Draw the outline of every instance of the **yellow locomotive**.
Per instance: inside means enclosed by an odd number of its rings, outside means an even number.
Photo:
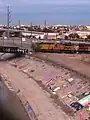
[[[33,49],[37,52],[73,52],[73,53],[78,51],[79,52],[85,52],[89,53],[90,51],[90,44],[88,43],[81,42],[83,43],[75,42],[76,43],[72,42],[65,42],[63,43],[59,41],[40,41],[42,42],[38,41],[35,43],[33,43]]]

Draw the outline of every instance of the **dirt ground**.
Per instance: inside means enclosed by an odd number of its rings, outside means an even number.
[[[60,54],[54,53],[50,54],[52,53],[43,53],[45,54],[41,53],[36,53],[32,56],[37,57],[44,60],[49,61],[56,64],[60,66],[62,66],[67,69],[77,73],[78,74],[89,79],[90,79],[90,71],[89,73],[90,69],[89,64],[85,64],[85,62],[83,62],[80,60],[80,56],[76,57],[77,58],[79,59],[75,60],[77,59],[72,59],[71,60],[70,55],[64,54]]]
[[[30,77],[34,79],[42,88],[42,89],[47,90],[46,88],[47,88],[52,92],[50,93],[58,95],[58,99],[57,96],[54,100],[54,101],[56,104],[56,105],[60,106],[65,113],[71,116],[72,114],[72,112],[70,108],[70,103],[73,103],[71,102],[76,101],[82,97],[83,97],[82,94],[87,92],[90,91],[90,84],[89,80],[81,77],[68,70],[61,67],[56,68],[58,67],[51,65],[53,64],[46,64],[48,63],[44,61],[36,58],[34,57],[30,57],[30,59],[26,59],[26,58],[19,60],[21,59],[17,59],[9,63],[15,66],[19,69],[25,73]],[[59,86],[59,90],[58,90],[55,92],[54,93],[55,88],[58,88]],[[68,80],[73,79],[73,81],[71,82]],[[76,120],[77,120],[80,118],[76,118]]]
[[[29,77],[25,74],[23,73],[18,69],[5,62],[0,62],[0,73],[2,73],[7,78],[10,85],[16,90],[20,89],[28,101],[29,103],[33,108],[33,109],[35,112],[38,118],[38,120],[71,120],[69,116],[65,114],[61,108],[56,106],[53,101],[50,97],[49,93],[48,93],[41,88],[33,79]]]
[[[59,54],[59,56],[65,56],[73,60],[74,60],[84,63],[82,64],[87,64],[85,63],[90,64],[90,54]]]
[[[82,74],[84,73],[84,74],[89,76],[90,72],[88,71],[89,69],[89,65],[85,64],[79,60],[81,56],[76,56],[72,57],[71,55],[59,54],[40,54],[42,53],[29,57],[25,58],[21,58],[15,59],[6,63],[7,62],[0,62],[0,71],[1,73],[6,75],[10,81],[12,86],[16,89],[20,89],[22,91],[26,98],[32,106],[35,111],[36,115],[37,115],[39,120],[69,120],[73,119],[76,120],[80,120],[80,116],[79,115],[80,113],[73,114],[73,110],[70,108],[70,104],[71,102],[79,100],[82,96],[83,98],[82,94],[87,92],[90,91],[90,81],[86,78],[82,76],[80,76],[72,71],[70,70],[73,68]],[[55,61],[53,63],[52,65],[52,61],[48,61],[51,59]],[[45,58],[42,60],[37,58],[37,56],[40,58]],[[55,65],[55,62],[59,64]],[[71,68],[69,69],[65,69],[69,67]],[[64,67],[61,66],[65,65],[64,66]]]

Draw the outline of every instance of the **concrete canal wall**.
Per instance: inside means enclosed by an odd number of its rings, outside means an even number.
[[[2,75],[0,78],[0,110],[3,110],[4,112],[4,114],[6,114],[16,120],[36,120],[34,112],[29,104],[25,99],[23,95],[22,95],[20,91],[17,91],[17,95],[16,92],[9,86],[9,82],[7,85],[7,81]]]

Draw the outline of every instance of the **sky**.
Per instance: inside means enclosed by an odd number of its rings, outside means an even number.
[[[71,19],[72,23],[74,21],[79,22],[77,21],[81,22],[85,20],[87,20],[84,22],[90,21],[89,17],[90,11],[90,0],[0,0],[0,14],[2,14],[3,15],[1,19],[0,17],[0,19],[2,23],[4,18],[5,20],[4,12],[6,15],[6,6],[10,6],[10,9],[12,13],[12,18],[14,22],[14,19],[23,19],[27,21],[31,19],[33,20],[37,20],[37,18],[39,22],[41,20],[43,21],[46,17],[46,19],[51,21],[53,20],[58,21],[56,20],[60,21],[62,18],[62,22],[66,20],[68,17],[68,21],[70,21]],[[21,17],[20,15],[21,13]],[[26,15],[27,13],[27,17]],[[61,19],[60,17],[61,15]],[[70,17],[70,20],[69,19]]]
[[[50,5],[54,4],[59,5],[88,5],[89,4],[90,6],[90,0],[0,0],[0,5],[3,6],[7,5],[14,6],[22,6],[35,5],[39,5],[37,4],[41,5],[45,4],[44,5],[46,4],[47,6],[49,4]]]
[[[4,12],[6,7],[6,6],[10,6],[12,10],[12,12],[30,12],[29,9],[31,8],[33,12],[35,11],[36,13],[38,9],[39,11],[39,6],[40,8],[41,13],[42,11],[46,11],[47,13],[47,10],[50,11],[50,9],[53,10],[51,9],[55,7],[52,6],[58,7],[56,8],[64,6],[70,7],[74,6],[72,7],[79,6],[80,6],[80,8],[82,11],[81,6],[83,9],[83,6],[90,6],[90,0],[0,0],[0,12]],[[50,7],[51,5],[51,8]]]

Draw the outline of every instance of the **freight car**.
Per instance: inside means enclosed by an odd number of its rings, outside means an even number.
[[[90,44],[79,44],[79,47],[78,52],[81,53],[90,53]]]
[[[41,43],[32,44],[34,45],[32,46],[35,51],[38,52],[75,52],[76,51],[76,47],[75,49],[76,46],[74,44],[68,43],[51,43],[53,42],[49,43],[48,42],[44,43],[43,42]]]
[[[66,42],[63,43],[59,42],[38,42],[33,44],[33,49],[37,52],[58,52],[73,53],[79,52],[82,53],[89,53],[90,51],[90,44],[80,43],[76,43],[68,42],[64,43]]]

